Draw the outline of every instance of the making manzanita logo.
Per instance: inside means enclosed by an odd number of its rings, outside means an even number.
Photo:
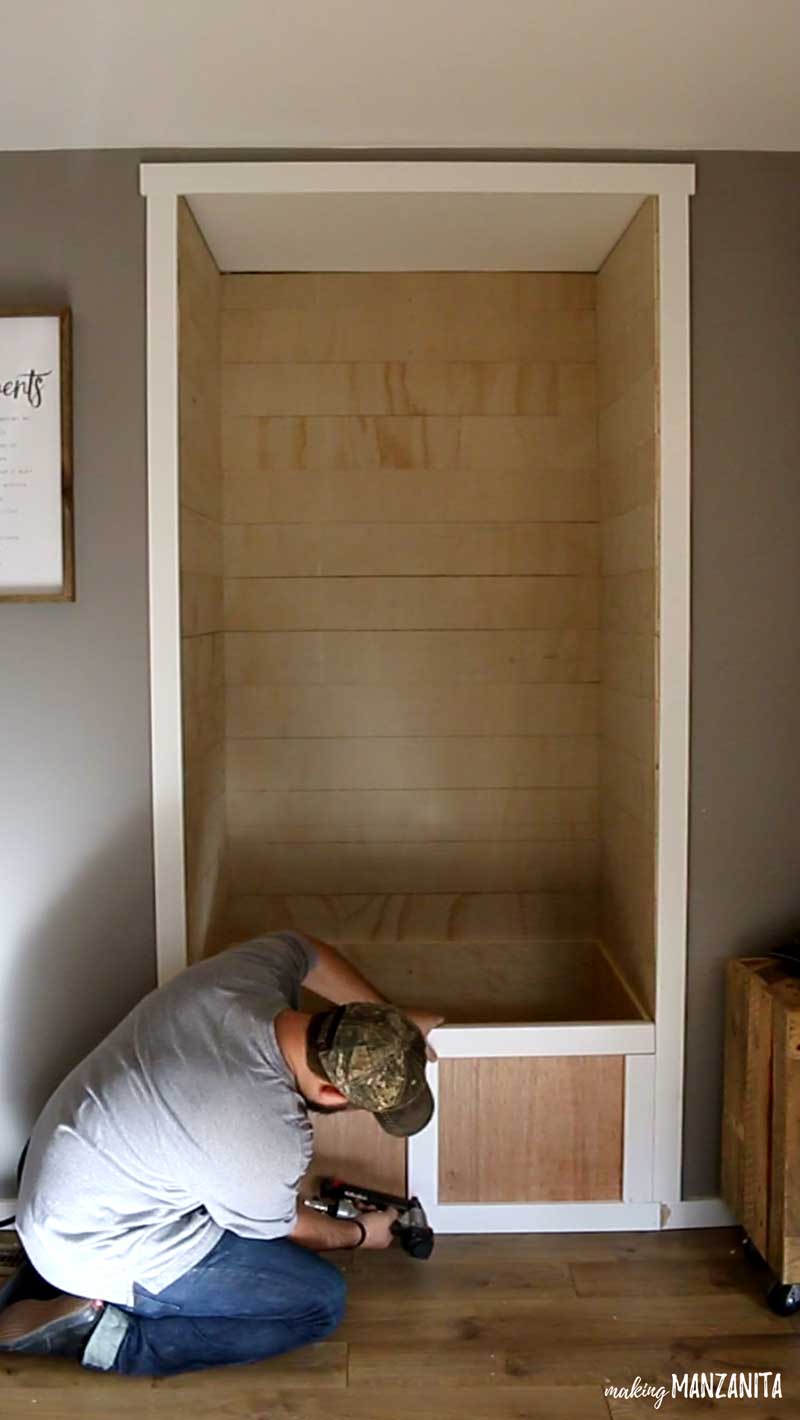
[[[638,1375],[627,1387],[607,1385],[604,1391],[606,1397],[626,1400],[635,1399],[650,1400],[657,1411],[669,1394],[672,1399],[782,1399],[781,1372],[764,1371],[760,1372],[687,1373],[681,1376],[673,1374],[671,1378],[671,1389],[664,1384],[657,1385],[646,1382]]]
[[[33,409],[38,409],[42,405],[44,385],[46,380],[53,372],[49,370],[40,372],[32,369],[26,373],[4,379],[0,374],[0,397],[11,399],[16,401],[23,400]]]

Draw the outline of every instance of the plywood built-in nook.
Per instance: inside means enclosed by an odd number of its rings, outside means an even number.
[[[659,208],[656,196],[636,197],[592,270],[226,270],[225,247],[210,199],[178,199],[179,466],[183,783],[187,941],[190,961],[255,934],[292,926],[337,944],[392,1001],[440,1010],[437,1121],[407,1149],[360,1115],[319,1122],[318,1169],[345,1167],[396,1191],[429,1183],[439,1226],[488,1226],[536,1225],[556,1226],[520,1205],[578,1204],[563,1225],[612,1226],[613,1208],[652,1206],[653,1022],[656,1016],[656,831],[658,806]]]

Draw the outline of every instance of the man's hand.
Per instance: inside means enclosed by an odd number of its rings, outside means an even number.
[[[412,1009],[401,1007],[402,1012],[420,1029],[427,1042],[427,1037],[432,1030],[444,1023],[445,1017],[423,1009]],[[432,1046],[427,1043],[426,1050],[427,1058],[432,1061],[436,1061],[438,1057]]]
[[[365,1211],[360,1213],[360,1219],[366,1231],[366,1236],[360,1247],[372,1250],[384,1249],[390,1246],[395,1236],[391,1233],[391,1225],[399,1216],[398,1210],[394,1208],[383,1210]]]

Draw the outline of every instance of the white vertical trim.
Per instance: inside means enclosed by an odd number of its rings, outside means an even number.
[[[659,203],[660,432],[660,544],[659,781],[657,833],[656,974],[656,1057],[654,1191],[657,1199],[680,1199],[682,1190],[681,1180],[684,1078],[684,1020],[687,930],[690,644],[690,331],[689,196],[662,193]]]
[[[147,363],[150,676],[156,939],[158,980],[163,983],[186,964],[180,633],[179,537],[177,199],[169,194],[150,197],[147,203]]]
[[[438,1066],[437,1062],[428,1062],[426,1072],[427,1080],[433,1096],[435,1105],[433,1117],[423,1131],[409,1137],[407,1144],[407,1183],[408,1195],[418,1197],[427,1213],[438,1205],[439,1187],[439,1097]]]
[[[634,1055],[625,1059],[625,1077],[622,1196],[625,1202],[645,1202],[653,1200],[654,1118],[655,1055]]]

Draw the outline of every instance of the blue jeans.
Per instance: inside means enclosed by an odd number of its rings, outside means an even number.
[[[337,1266],[287,1239],[253,1240],[226,1231],[211,1252],[196,1266],[155,1296],[136,1284],[132,1307],[107,1306],[84,1351],[84,1366],[131,1375],[166,1376],[223,1364],[255,1362],[326,1338],[340,1324],[345,1310],[346,1282]]]

